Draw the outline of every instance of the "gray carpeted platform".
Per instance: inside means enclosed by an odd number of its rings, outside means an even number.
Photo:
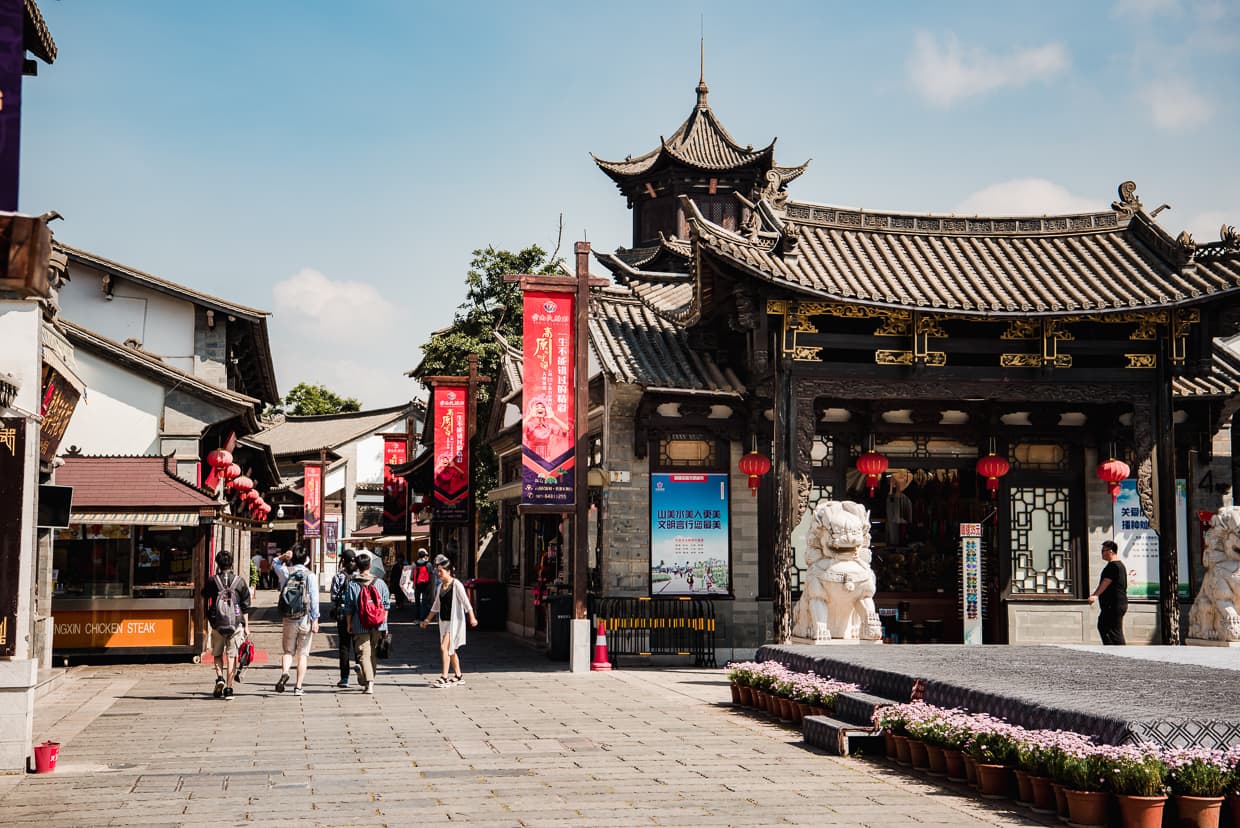
[[[809,671],[859,684],[868,692],[898,701],[909,700],[915,678],[925,679],[925,700],[932,704],[989,713],[1025,727],[1074,730],[1111,744],[1150,742],[1168,746],[1229,747],[1240,743],[1240,677],[1234,671],[1187,664],[1131,658],[1050,646],[998,646],[968,647],[957,645],[855,646],[767,645],[758,650],[758,661],[775,660],[799,671]]]

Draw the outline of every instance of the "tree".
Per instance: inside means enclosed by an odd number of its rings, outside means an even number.
[[[491,246],[473,251],[473,257],[465,281],[467,288],[466,300],[458,307],[452,326],[434,334],[423,346],[424,358],[414,373],[414,377],[467,375],[469,354],[477,354],[479,373],[492,377],[493,382],[498,379],[502,347],[494,334],[499,333],[514,347],[520,347],[522,327],[522,298],[519,285],[503,281],[504,274],[525,273],[560,274],[561,257],[549,255],[535,244],[518,252],[498,250]],[[493,527],[496,523],[497,506],[479,494],[493,489],[498,481],[498,461],[489,446],[475,441],[472,452],[472,484],[480,527]],[[481,387],[476,410],[476,421],[481,429],[488,421],[494,388]]]
[[[312,384],[301,382],[291,389],[281,402],[276,411],[296,416],[324,415],[359,411],[362,405],[356,398],[342,397],[320,384]]]

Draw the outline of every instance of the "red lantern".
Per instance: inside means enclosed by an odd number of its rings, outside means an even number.
[[[233,490],[243,494],[252,491],[254,487],[252,479],[247,476],[242,475],[235,478],[229,484]]]
[[[986,487],[992,499],[995,499],[999,485],[999,479],[1006,475],[1010,469],[1010,463],[1003,457],[991,453],[982,457],[977,461],[976,468],[978,475],[986,478]]]
[[[882,475],[888,468],[889,462],[885,455],[870,450],[858,457],[856,464],[857,470],[866,476],[866,484],[869,489],[870,497],[874,496]]]
[[[755,450],[748,453],[741,458],[738,463],[739,470],[748,476],[748,483],[752,496],[756,496],[761,477],[771,470],[771,460]]]
[[[231,453],[223,449],[215,449],[207,455],[207,463],[214,469],[219,469],[227,466],[232,463],[233,459]]]
[[[1110,458],[1105,462],[1099,464],[1096,471],[1097,477],[1107,484],[1109,493],[1114,503],[1121,489],[1121,483],[1129,477],[1131,468],[1124,462],[1114,458]]]
[[[239,465],[235,463],[230,463],[219,469],[218,468],[219,474],[224,480],[233,480],[241,476],[241,469]]]

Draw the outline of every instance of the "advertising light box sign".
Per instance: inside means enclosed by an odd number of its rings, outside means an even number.
[[[725,473],[651,473],[651,593],[658,596],[691,596],[726,595],[730,593],[729,475]]]

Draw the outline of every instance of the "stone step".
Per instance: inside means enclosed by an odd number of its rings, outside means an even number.
[[[841,693],[836,697],[834,711],[836,717],[855,726],[863,725],[868,726],[872,723],[875,710],[895,704],[894,700],[859,691]]]
[[[881,755],[884,750],[882,735],[871,727],[856,724],[825,716],[807,716],[801,721],[804,742],[833,754],[844,756],[860,754],[871,755]]]

